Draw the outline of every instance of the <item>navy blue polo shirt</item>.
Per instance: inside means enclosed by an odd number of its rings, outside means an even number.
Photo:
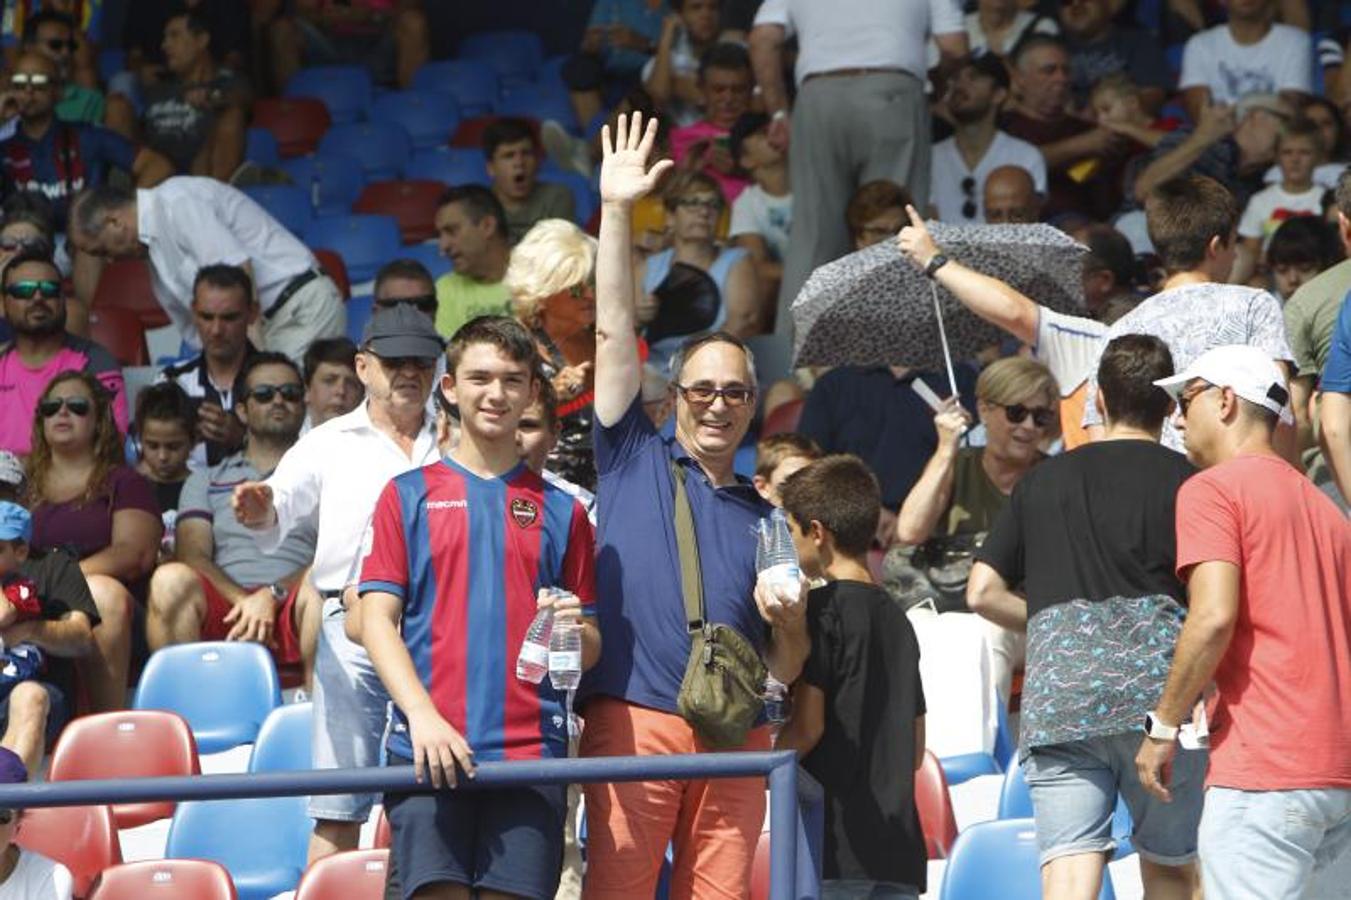
[[[771,510],[746,480],[716,489],[679,443],[656,433],[637,396],[625,415],[610,428],[597,423],[594,430],[595,461],[599,479],[596,578],[596,612],[603,648],[599,663],[583,677],[581,696],[601,694],[674,714],[690,650],[674,524],[674,481],[669,461],[687,468],[685,482],[698,541],[708,622],[732,626],[764,652],[770,633],[754,602],[756,523]]]

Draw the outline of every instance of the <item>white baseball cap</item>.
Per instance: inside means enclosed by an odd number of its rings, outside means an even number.
[[[1284,374],[1273,359],[1265,351],[1246,345],[1227,345],[1211,349],[1194,360],[1182,373],[1153,382],[1177,400],[1188,382],[1198,379],[1218,387],[1228,387],[1241,398],[1277,414],[1282,422],[1293,424],[1294,418],[1289,402],[1290,397]]]

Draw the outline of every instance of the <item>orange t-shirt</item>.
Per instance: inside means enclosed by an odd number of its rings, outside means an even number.
[[[1214,677],[1219,692],[1212,711],[1210,765],[1206,784],[1244,790],[1288,790],[1351,786],[1351,523],[1304,475],[1276,456],[1240,456],[1193,476],[1180,489],[1177,501],[1177,571],[1184,581],[1191,566],[1208,561],[1230,561],[1242,569],[1238,617],[1232,639]]]

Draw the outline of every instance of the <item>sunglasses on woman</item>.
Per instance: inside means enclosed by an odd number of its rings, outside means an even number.
[[[1004,412],[1010,424],[1016,425],[1020,424],[1030,415],[1034,426],[1045,429],[1055,422],[1058,415],[1057,411],[1043,407],[1028,407],[1022,404],[1003,405]]]
[[[23,300],[29,300],[38,294],[47,299],[55,299],[61,295],[61,286],[59,282],[50,280],[25,280],[12,283],[5,287],[5,293],[11,298]]]
[[[298,403],[304,398],[304,387],[294,383],[287,383],[280,385],[263,384],[254,386],[247,394],[251,399],[263,404],[270,403],[278,393],[284,401],[291,403]]]
[[[92,409],[92,401],[84,397],[74,396],[72,397],[61,397],[42,400],[38,406],[38,411],[44,419],[54,417],[64,408],[77,417],[86,417]]]

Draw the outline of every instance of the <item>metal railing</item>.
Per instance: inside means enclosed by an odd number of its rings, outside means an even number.
[[[710,779],[765,776],[769,785],[770,859],[770,900],[817,900],[819,891],[824,814],[822,789],[810,776],[800,772],[793,751],[760,751],[657,756],[601,757],[479,763],[473,780],[461,779],[462,789],[487,790],[528,785]],[[339,769],[76,781],[0,785],[0,808],[101,805],[166,801],[191,801],[309,795],[432,791],[431,784],[416,782],[412,765],[375,768]]]

